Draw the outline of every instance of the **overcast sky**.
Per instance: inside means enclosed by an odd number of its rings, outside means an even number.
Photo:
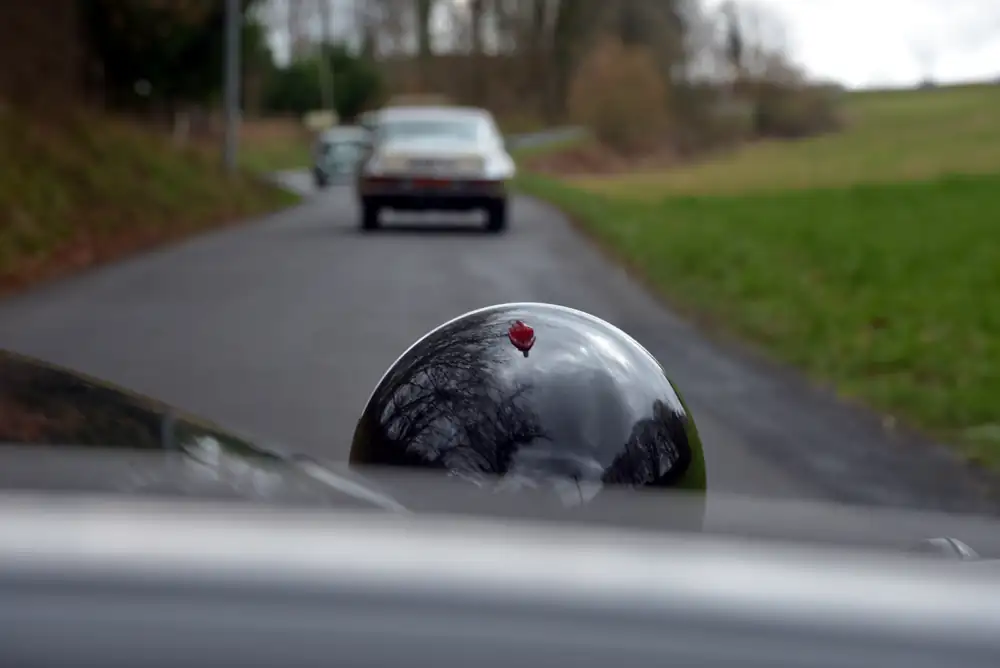
[[[793,56],[813,74],[837,80],[851,87],[910,84],[920,81],[926,73],[941,82],[1000,78],[1000,0],[753,0],[758,5],[781,17]],[[921,63],[921,50],[925,53],[927,73]]]
[[[794,59],[815,76],[838,81],[851,87],[911,85],[930,75],[939,83],[1000,78],[1000,0],[747,0],[781,22],[786,43]],[[356,0],[334,0],[340,30],[350,32],[351,7]],[[287,42],[278,33],[272,39],[281,59],[287,55]],[[722,0],[705,0],[706,6],[716,7]]]

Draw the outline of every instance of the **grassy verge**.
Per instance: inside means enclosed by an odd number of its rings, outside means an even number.
[[[309,147],[304,143],[283,144],[279,143],[245,146],[241,152],[240,163],[243,168],[251,173],[264,174],[277,171],[308,168],[312,160]]]
[[[505,134],[517,134],[534,132],[546,129],[551,126],[542,119],[532,115],[526,114],[517,115],[511,114],[498,116],[497,122],[501,131]]]
[[[591,144],[593,140],[588,136],[582,136],[563,139],[542,144],[543,145],[518,148],[512,150],[512,156],[522,167],[530,163],[531,160],[574,150]]]
[[[279,209],[296,201],[295,197],[263,183],[248,174],[229,178],[221,170],[216,152],[176,149],[167,139],[146,132],[126,122],[83,113],[55,124],[38,121],[8,109],[0,111],[0,151],[11,167],[0,181],[0,292],[10,292],[30,284],[225,223]]]
[[[312,161],[312,140],[309,133],[298,119],[259,119],[245,122],[242,127],[239,160],[243,169],[256,174],[264,174],[284,170],[308,168]]]
[[[977,123],[983,104],[966,104],[968,91],[950,93],[898,93],[858,98],[853,104],[874,114],[859,121],[902,128],[936,108],[948,107],[955,140],[946,142],[944,129],[925,139],[926,165],[941,155],[939,174],[923,179],[899,166],[913,163],[890,151],[878,153],[883,165],[856,176],[857,184],[838,182],[833,172],[778,188],[789,166],[809,152],[809,142],[791,144],[749,171],[742,154],[712,163],[663,174],[658,197],[624,175],[581,185],[525,173],[518,178],[521,188],[562,208],[610,250],[638,271],[676,307],[713,327],[734,333],[820,380],[831,381],[845,397],[857,399],[956,445],[972,460],[1000,469],[1000,235],[996,223],[1000,205],[1000,144],[980,145],[1000,123]],[[837,137],[814,140],[826,151],[848,157],[852,150],[836,148]],[[861,150],[849,133],[839,139]],[[766,146],[748,151],[778,151]]]

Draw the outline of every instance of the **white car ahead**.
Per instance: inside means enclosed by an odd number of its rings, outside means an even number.
[[[368,230],[378,228],[380,212],[384,209],[411,211],[453,211],[486,210],[488,232],[502,232],[507,226],[508,185],[515,174],[514,161],[504,146],[504,141],[491,114],[484,109],[446,106],[430,107],[389,107],[379,111],[374,131],[372,151],[359,172],[357,190],[361,211],[361,228]]]

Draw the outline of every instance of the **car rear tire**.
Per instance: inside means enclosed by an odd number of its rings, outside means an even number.
[[[486,208],[486,230],[491,233],[500,233],[506,230],[507,226],[507,203],[505,199],[489,203]]]
[[[326,188],[329,184],[329,179],[322,171],[316,170],[314,172],[314,184],[317,189],[322,189]]]
[[[361,230],[368,231],[376,230],[379,226],[379,221],[380,207],[372,202],[363,201],[361,205]]]

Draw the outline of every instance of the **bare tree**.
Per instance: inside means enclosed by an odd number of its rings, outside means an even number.
[[[470,49],[473,55],[478,56],[483,55],[483,42],[484,24],[487,12],[489,8],[486,0],[469,0],[470,45]]]
[[[596,33],[597,19],[603,15],[607,5],[596,0],[560,0],[554,8],[550,52],[545,55],[550,60],[552,69],[548,72],[544,110],[550,118],[561,116],[565,110],[565,102],[572,74],[579,62],[582,55],[593,40]]]
[[[426,59],[433,53],[433,44],[431,26],[431,19],[435,5],[435,0],[415,0],[418,55],[421,59]]]
[[[315,0],[316,7],[316,11],[320,24],[320,37],[323,42],[329,44],[334,40],[332,16],[333,15],[332,0]]]
[[[920,72],[920,77],[921,85],[933,85],[935,63],[937,58],[936,48],[927,40],[921,41],[915,40],[911,45],[911,49],[917,62]]]
[[[703,17],[699,0],[476,0],[459,3],[434,0],[356,0],[364,5],[367,36],[363,43],[394,41],[392,64],[385,64],[395,82],[408,81],[407,92],[416,92],[413,87],[482,104],[508,106],[521,115],[544,115],[552,122],[558,122],[564,114],[569,83],[585,55],[601,36],[616,36],[624,42],[648,50],[666,83],[685,78],[692,51],[689,35]],[[435,41],[435,32],[444,24],[448,40]]]
[[[353,0],[353,21],[359,33],[359,50],[362,55],[369,58],[375,58],[378,54],[378,33],[379,23],[382,19],[381,12],[382,6],[378,0]]]
[[[318,64],[321,96],[323,110],[334,109],[333,92],[333,76],[328,50],[329,45],[333,42],[333,29],[331,0],[316,0],[317,6],[317,14],[321,23],[320,29],[321,33]]]
[[[760,5],[752,2],[728,0],[716,12],[704,14],[700,26],[689,29],[688,36],[698,42],[692,45],[691,54],[700,78],[718,81],[758,80],[772,78],[785,79],[794,68],[788,56],[788,42],[784,24],[776,14]]]
[[[288,35],[290,58],[294,60],[303,56],[309,49],[308,26],[314,15],[315,7],[312,3],[308,3],[304,0],[287,0],[287,9]]]
[[[777,15],[758,4],[744,2],[738,5],[738,17],[744,42],[742,69],[748,76],[759,79],[786,79],[792,64],[788,58],[788,47],[784,24]]]
[[[388,55],[403,55],[410,54],[417,39],[416,18],[414,0],[367,0],[378,8],[373,12],[376,17],[375,30],[378,36],[378,50]]]
[[[723,17],[725,38],[724,55],[729,66],[734,80],[740,80],[744,71],[746,56],[745,41],[746,37],[745,33],[746,29],[741,18],[739,11],[735,3],[730,0],[723,7],[721,13]]]

